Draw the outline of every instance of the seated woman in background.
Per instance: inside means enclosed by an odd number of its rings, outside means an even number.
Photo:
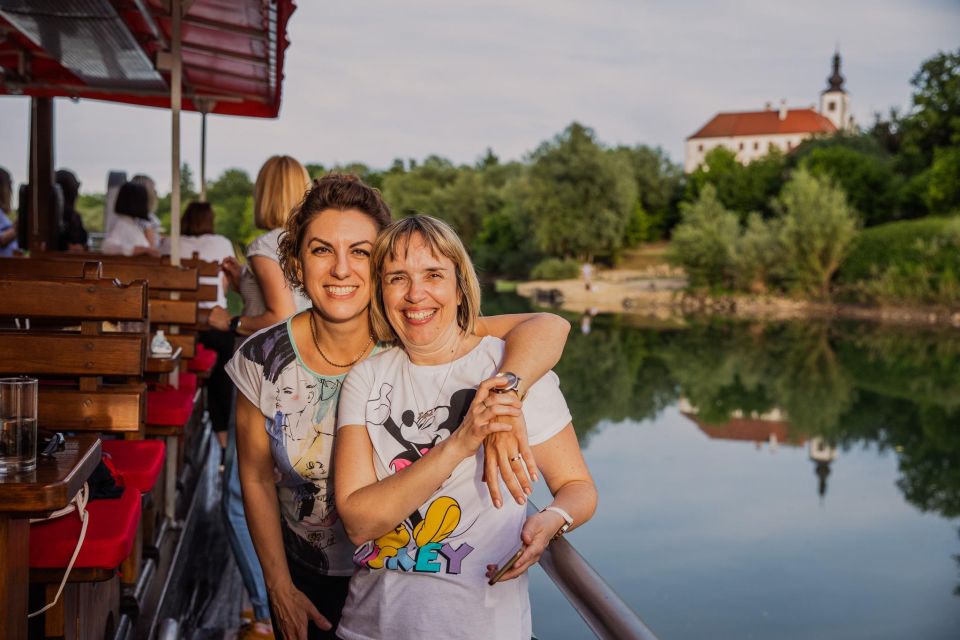
[[[207,384],[209,409],[212,425],[222,448],[226,446],[227,432],[232,404],[232,384],[224,368],[232,356],[235,338],[233,332],[214,329],[199,332],[199,341],[206,347],[217,353],[217,360]],[[181,228],[180,249],[182,257],[189,258],[195,253],[204,261],[222,264],[227,259],[236,259],[232,242],[224,236],[215,233],[214,210],[208,202],[190,201],[181,218]],[[200,277],[200,284],[211,284],[217,286],[217,301],[202,301],[197,305],[201,308],[227,307],[225,275],[221,274],[215,277]],[[170,239],[165,237],[161,243],[161,251],[165,256],[171,253]]]
[[[0,257],[8,257],[13,255],[18,248],[17,235],[17,228],[8,216],[11,210],[12,188],[12,179],[10,174],[4,169],[0,167]]]
[[[149,209],[148,192],[144,186],[130,182],[126,182],[121,187],[118,193],[114,209],[117,216],[113,227],[103,241],[101,251],[106,254],[131,256],[145,254],[153,256],[159,256],[160,252],[152,247],[138,221],[147,219]]]
[[[146,187],[148,197],[148,214],[146,219],[138,220],[138,223],[143,230],[149,242],[151,247],[159,249],[163,238],[162,234],[163,230],[161,222],[156,213],[158,205],[158,200],[155,183],[152,178],[143,174],[137,174],[129,181]]]
[[[60,186],[64,201],[63,214],[63,227],[59,234],[58,245],[59,251],[82,252],[87,250],[88,234],[84,227],[81,216],[76,209],[76,202],[79,195],[80,182],[74,173],[65,169],[59,169],[55,175],[55,183]]]
[[[519,382],[514,374],[497,371],[505,349],[502,339],[475,335],[480,307],[480,289],[470,258],[453,229],[435,218],[415,216],[395,222],[379,235],[371,259],[371,320],[377,339],[399,342],[403,349],[389,349],[354,366],[344,382],[338,410],[335,467],[336,506],[351,541],[359,545],[353,560],[359,568],[352,577],[337,636],[346,639],[448,637],[528,640],[532,636],[526,572],[555,536],[590,519],[596,506],[596,489],[581,454],[569,413],[555,374],[551,372],[532,385],[522,401],[511,389]],[[525,506],[508,501],[498,510],[483,485],[484,456],[481,446],[486,436],[512,428],[503,419],[522,412],[532,451],[555,499],[545,510],[527,518]],[[496,585],[487,585],[500,563],[521,549],[519,558]]]

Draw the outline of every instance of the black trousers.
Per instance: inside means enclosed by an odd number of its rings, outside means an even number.
[[[235,336],[231,331],[207,330],[199,333],[199,341],[207,348],[216,352],[217,356],[216,363],[207,382],[207,394],[208,408],[213,430],[219,432],[227,430],[232,410],[232,400],[233,384],[225,370],[225,366],[234,353]]]
[[[308,619],[308,640],[336,640],[336,629],[341,617],[343,607],[348,593],[349,577],[324,576],[307,570],[288,560],[291,577],[295,586],[306,595],[318,610],[333,626],[330,631],[324,631],[318,628],[312,621]],[[275,635],[278,640],[284,640],[281,632],[271,604],[271,616]]]

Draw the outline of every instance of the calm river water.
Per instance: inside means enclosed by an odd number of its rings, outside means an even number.
[[[653,327],[634,317],[601,315],[592,318],[585,334],[577,317],[557,372],[602,499],[591,523],[569,536],[575,546],[663,640],[690,638],[957,639],[960,635],[960,332],[812,322],[781,324],[701,323],[681,328]],[[592,635],[542,571],[534,569],[531,587],[535,631],[540,640],[588,639]],[[487,313],[526,310],[523,299],[488,294]],[[542,486],[534,497],[550,501]]]

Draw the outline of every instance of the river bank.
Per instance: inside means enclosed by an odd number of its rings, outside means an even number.
[[[551,281],[531,281],[517,284],[516,291],[519,295],[529,298],[537,305],[558,308],[578,314],[625,313],[642,315],[662,320],[679,320],[689,316],[712,316],[762,320],[788,320],[809,318],[861,320],[906,325],[928,325],[960,327],[960,309],[939,307],[870,306],[840,303],[828,303],[767,295],[743,295],[707,296],[692,294],[686,290],[686,279],[677,271],[627,270],[601,271],[588,289],[582,279]]]

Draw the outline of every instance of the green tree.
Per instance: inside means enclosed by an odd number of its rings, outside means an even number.
[[[593,131],[577,123],[573,123],[551,141],[544,143],[532,154],[529,174],[531,197],[528,201],[528,211],[535,223],[534,233],[541,250],[553,256],[591,259],[598,255],[609,255],[622,246],[624,233],[633,210],[637,192],[630,168],[622,158],[606,154],[596,140]]]
[[[383,193],[395,216],[399,217],[420,213],[443,217],[439,211],[442,207],[438,200],[441,190],[454,182],[458,174],[458,169],[447,159],[433,155],[425,159],[422,164],[417,164],[415,160],[410,159],[410,168],[406,171],[390,171],[383,178]]]
[[[947,213],[960,208],[960,143],[959,145],[949,148],[939,148],[934,151],[933,163],[927,175],[926,193],[924,199],[930,211],[935,214]]]
[[[208,200],[214,209],[216,232],[242,245],[248,244],[261,232],[254,227],[253,212],[253,191],[254,185],[245,171],[235,168],[228,169],[215,180],[208,184],[207,194]]]
[[[706,154],[704,162],[687,179],[685,200],[691,202],[696,200],[706,184],[710,184],[715,187],[718,200],[727,208],[738,213],[741,220],[745,220],[750,212],[757,211],[768,217],[772,215],[771,200],[780,190],[783,184],[783,177],[786,166],[783,154],[776,149],[746,165],[741,164],[734,152],[724,147],[716,147]]]
[[[693,204],[681,203],[682,221],[674,230],[670,246],[671,258],[685,269],[691,285],[695,287],[728,288],[734,280],[735,254],[740,232],[737,215],[725,208],[718,198],[716,188],[711,184],[706,184]]]
[[[914,90],[912,111],[904,123],[903,144],[916,150],[917,161],[925,168],[933,162],[935,149],[960,145],[960,49],[953,52],[941,52],[925,61],[911,80]]]
[[[627,244],[631,245],[641,241],[663,238],[679,221],[678,203],[683,175],[682,166],[673,163],[663,149],[640,145],[634,147],[620,146],[610,151],[610,154],[621,157],[630,165],[637,188],[638,199],[628,230]]]
[[[781,218],[781,238],[785,268],[796,287],[804,293],[824,299],[829,297],[830,281],[841,263],[857,233],[859,215],[847,202],[845,194],[824,178],[812,175],[802,168],[794,172],[774,205]]]
[[[890,161],[877,154],[870,154],[847,146],[835,145],[823,146],[812,149],[799,164],[815,175],[826,177],[845,191],[850,205],[863,214],[863,222],[869,226],[889,221],[898,217],[897,200],[902,181],[893,171]]]
[[[772,288],[782,280],[782,263],[781,224],[777,218],[766,220],[755,211],[749,215],[746,226],[738,241],[735,259],[735,283],[737,288],[755,293],[762,293]]]

